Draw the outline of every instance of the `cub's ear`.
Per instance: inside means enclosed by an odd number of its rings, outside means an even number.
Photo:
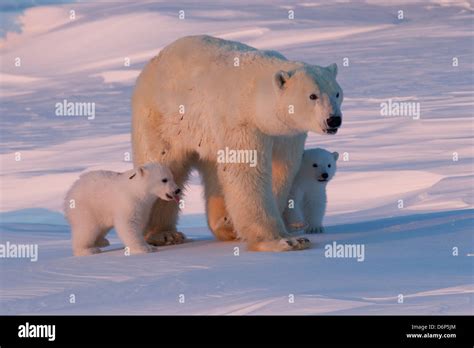
[[[335,161],[337,161],[339,157],[339,153],[337,152],[333,152],[332,154],[334,158]]]
[[[129,178],[129,179],[133,179],[137,174],[141,177],[143,177],[146,173],[146,169],[142,166],[140,166]]]
[[[284,89],[288,80],[289,80],[290,76],[290,75],[288,72],[279,70],[274,76],[274,85],[279,89]]]
[[[333,75],[334,79],[337,76],[338,68],[336,63],[334,63],[325,68]]]

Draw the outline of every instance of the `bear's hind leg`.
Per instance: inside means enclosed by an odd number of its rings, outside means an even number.
[[[206,206],[206,213],[208,225],[212,232],[218,240],[223,241],[235,240],[237,237],[232,223],[225,206],[225,202],[220,183],[217,174],[217,169],[214,162],[206,161],[200,161],[197,166],[201,176],[204,187]]]

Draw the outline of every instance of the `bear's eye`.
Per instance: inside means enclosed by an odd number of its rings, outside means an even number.
[[[312,100],[314,100],[318,99],[317,95],[316,94],[312,94],[308,97]]]
[[[331,164],[328,164],[329,169],[331,166]]]
[[[339,91],[336,95],[336,98],[339,98]]]
[[[163,184],[164,183],[167,183],[169,181],[167,180],[169,179],[166,178],[162,179]]]
[[[319,166],[315,163],[314,162],[313,167],[317,168],[315,167],[317,167]]]

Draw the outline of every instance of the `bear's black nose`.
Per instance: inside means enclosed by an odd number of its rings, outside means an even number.
[[[328,174],[327,173],[323,173],[322,176],[325,180],[326,179],[328,178]]]
[[[336,128],[340,126],[342,122],[342,118],[337,116],[331,116],[327,121],[328,126],[332,128]]]
[[[179,189],[175,190],[174,194],[177,195],[181,193],[181,189],[177,188]]]

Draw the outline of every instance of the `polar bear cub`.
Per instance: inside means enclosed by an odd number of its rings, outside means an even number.
[[[303,229],[308,233],[314,233],[325,232],[322,223],[326,208],[327,198],[326,189],[327,183],[334,177],[336,170],[336,165],[339,155],[336,151],[332,153],[321,148],[317,148],[304,151],[300,168],[294,180],[288,201],[294,205],[289,204],[284,213],[284,219],[288,229],[294,231]]]
[[[171,172],[168,167],[155,163],[150,163],[132,170],[122,173],[107,171],[93,171],[83,174],[72,186],[66,195],[65,204],[65,215],[71,226],[73,254],[79,256],[101,253],[100,247],[108,246],[109,242],[105,237],[111,228],[115,228],[119,237],[132,254],[151,252],[155,248],[145,242],[144,233],[152,207],[157,198],[167,201],[175,200],[179,202],[180,189],[176,185]]]

